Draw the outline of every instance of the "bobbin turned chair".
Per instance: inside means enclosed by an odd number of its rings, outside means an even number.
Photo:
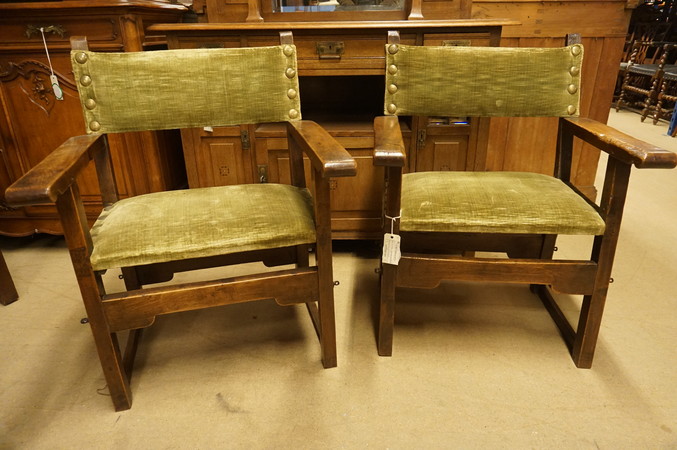
[[[677,162],[676,155],[630,137],[592,119],[578,118],[580,74],[583,48],[578,44],[563,48],[545,49],[458,47],[415,47],[398,44],[398,36],[392,32],[386,51],[387,68],[385,109],[388,116],[375,118],[375,164],[385,166],[386,187],[383,218],[385,239],[381,270],[378,353],[387,357],[392,354],[396,287],[433,289],[443,280],[520,283],[529,284],[543,302],[560,330],[577,367],[591,367],[611,272],[631,166],[642,168],[672,168]],[[406,158],[397,115],[492,117],[497,116],[551,116],[560,118],[554,176],[531,173],[501,172],[424,172],[403,174]],[[601,203],[596,205],[586,199],[571,182],[573,137],[580,138],[609,154]],[[594,235],[590,260],[556,260],[552,259],[556,238],[560,235]],[[567,321],[550,290],[584,295],[576,329]],[[484,254],[476,252],[500,252],[508,255]],[[401,238],[400,257],[395,243]]]
[[[624,70],[620,94],[616,104],[616,111],[625,106],[633,106],[637,109],[641,108],[641,121],[644,121],[649,114],[653,113],[655,125],[663,111],[661,107],[665,99],[660,98],[659,92],[665,92],[662,88],[674,80],[677,67],[674,63],[675,50],[677,45],[673,43],[651,42],[640,41],[633,44],[630,60]]]
[[[355,162],[343,148],[314,122],[300,120],[296,51],[289,33],[281,33],[282,46],[252,48],[177,50],[116,54],[88,52],[84,39],[73,40],[72,63],[80,95],[88,134],[71,138],[7,190],[7,200],[15,205],[56,202],[105,377],[116,411],[131,408],[130,375],[140,330],[151,325],[158,315],[262,299],[274,299],[279,305],[306,304],[320,340],[322,362],[325,368],[337,366],[336,355],[329,200],[330,177],[355,175]],[[286,122],[289,142],[292,184],[253,184],[160,192],[118,200],[105,133],[229,125],[262,122]],[[175,272],[263,260],[266,265],[295,264],[295,268],[286,268],[238,277],[149,288],[144,286],[171,279]],[[75,177],[92,159],[95,163],[105,206],[93,227],[89,230]],[[101,274],[117,267],[122,269],[127,292],[106,294]],[[314,182],[312,197],[305,183],[303,153],[309,158]],[[117,333],[131,329],[124,357],[119,348]],[[310,265],[308,250],[315,247],[317,264]]]

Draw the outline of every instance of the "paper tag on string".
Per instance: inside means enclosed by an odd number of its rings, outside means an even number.
[[[57,100],[63,100],[63,92],[59,85],[57,77],[54,75],[50,75],[50,79],[53,91],[54,94]]]
[[[399,261],[401,257],[400,244],[401,239],[400,235],[389,233],[385,233],[384,238],[384,242],[382,256],[382,262],[385,264],[398,265]]]

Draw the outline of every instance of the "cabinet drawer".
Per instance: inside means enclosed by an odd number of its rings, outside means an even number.
[[[297,48],[297,56],[300,75],[319,74],[330,74],[334,71],[351,71],[347,74],[355,75],[366,74],[379,74],[383,72],[387,32],[368,35],[342,35],[338,34],[316,35],[294,35],[294,43]],[[252,46],[269,45],[277,45],[280,41],[271,37],[253,37],[248,40],[248,45]],[[402,43],[415,44],[415,35],[405,35],[401,37]]]
[[[491,46],[489,34],[481,33],[429,33],[424,35],[423,40],[425,46],[443,46],[447,45],[464,46]]]
[[[0,44],[29,44],[42,47],[43,43],[39,28],[43,27],[45,31],[45,37],[48,44],[64,44],[70,48],[70,36],[87,36],[89,43],[105,42],[109,43],[122,42],[122,37],[117,20],[111,17],[90,17],[85,20],[81,18],[53,17],[45,17],[37,16],[33,18],[26,18],[9,22],[0,21]]]

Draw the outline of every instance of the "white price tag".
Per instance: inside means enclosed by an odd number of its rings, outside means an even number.
[[[400,244],[401,239],[400,235],[386,233],[384,236],[384,242],[382,256],[382,262],[385,264],[398,265],[399,261],[401,257]]]
[[[54,75],[50,75],[50,79],[53,91],[55,96],[57,100],[63,100],[63,92],[59,85],[57,77]]]

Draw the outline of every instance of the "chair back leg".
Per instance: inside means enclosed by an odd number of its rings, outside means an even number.
[[[17,300],[18,298],[18,294],[3,256],[0,251],[0,304],[7,305]]]

